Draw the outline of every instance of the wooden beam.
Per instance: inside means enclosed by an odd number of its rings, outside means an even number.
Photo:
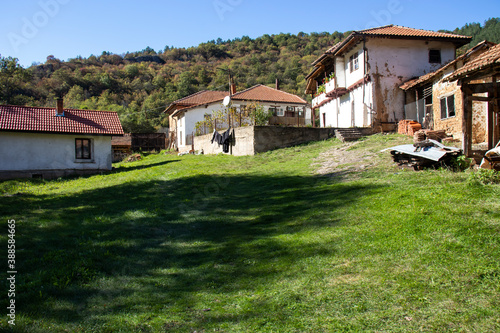
[[[496,82],[496,81],[493,83],[481,83],[467,84],[467,86],[466,87],[470,89],[470,93],[484,93],[488,92],[494,93],[494,86]]]
[[[489,102],[492,101],[493,98],[489,97],[477,96],[470,96],[470,99],[473,101],[485,102]]]

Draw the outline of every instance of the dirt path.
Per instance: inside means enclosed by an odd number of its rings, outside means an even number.
[[[313,165],[317,168],[316,173],[318,175],[334,177],[339,176],[344,176],[370,167],[374,165],[374,154],[364,149],[353,149],[361,142],[344,143],[341,147],[335,147],[323,153],[318,157]]]

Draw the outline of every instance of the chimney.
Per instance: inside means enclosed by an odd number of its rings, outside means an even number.
[[[56,109],[56,116],[64,116],[63,100],[62,98],[58,98],[57,100]]]
[[[276,90],[280,90],[279,81],[279,79],[276,79]]]
[[[236,84],[232,83],[230,88],[231,94],[232,95],[236,94]]]

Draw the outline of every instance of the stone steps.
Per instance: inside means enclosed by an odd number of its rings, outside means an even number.
[[[359,129],[355,128],[347,128],[343,129],[336,129],[335,132],[336,137],[343,142],[351,141],[355,141],[363,137],[364,136],[362,132]]]

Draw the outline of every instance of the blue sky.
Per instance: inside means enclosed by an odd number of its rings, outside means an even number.
[[[44,62],[49,54],[63,60],[80,56],[87,57],[92,54],[99,55],[104,51],[120,54],[130,51],[139,51],[149,46],[158,51],[166,46],[187,47],[219,38],[226,40],[246,35],[253,38],[268,34],[310,32],[358,30],[380,25],[393,24],[430,30],[447,29],[452,30],[467,23],[476,22],[484,23],[488,18],[500,16],[500,0],[452,1],[400,0],[315,1],[311,2],[291,0],[199,0],[165,1],[146,0],[140,1],[116,0],[21,0],[19,1],[3,1],[0,14],[0,54],[5,57],[9,56],[16,57],[25,68],[36,62]]]

